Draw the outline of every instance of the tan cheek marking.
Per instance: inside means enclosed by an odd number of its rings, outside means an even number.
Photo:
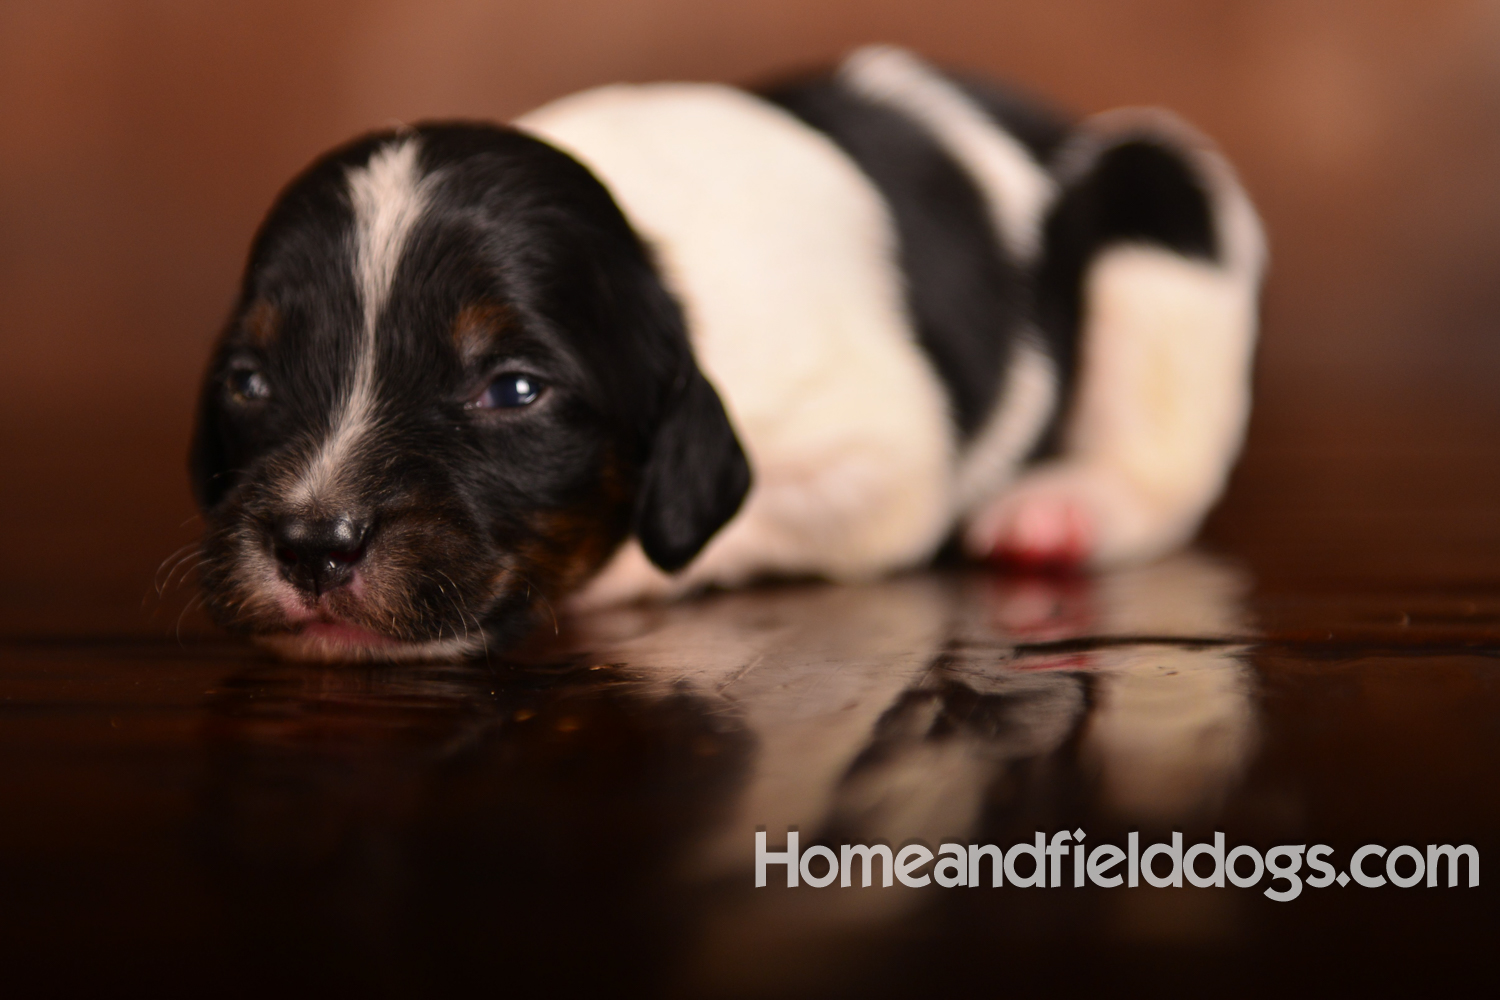
[[[534,539],[516,549],[528,576],[550,597],[560,598],[575,589],[600,568],[628,533],[627,506],[629,482],[616,457],[611,455],[601,468],[593,501],[573,508],[538,512],[530,519]]]
[[[279,335],[281,322],[281,317],[277,308],[263,298],[253,303],[247,311],[241,325],[255,347],[266,349],[274,345]]]
[[[572,590],[600,565],[607,554],[610,540],[607,523],[592,510],[572,510],[546,513],[532,520],[538,537],[537,541],[520,547],[518,553],[530,571],[528,575],[551,597],[560,597]]]
[[[453,324],[451,334],[454,345],[466,363],[475,362],[491,349],[499,338],[512,327],[512,314],[508,307],[500,303],[481,302],[467,305],[458,312]]]

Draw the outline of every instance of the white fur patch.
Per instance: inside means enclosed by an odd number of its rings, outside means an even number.
[[[579,158],[608,186],[629,219],[655,250],[667,283],[683,305],[698,362],[718,390],[754,469],[754,485],[740,512],[685,571],[670,579],[653,568],[632,542],[578,600],[584,603],[677,591],[709,583],[733,585],[759,573],[812,573],[839,579],[867,578],[921,561],[938,545],[951,524],[954,439],[945,391],[910,329],[889,212],[871,182],[829,139],[780,109],[740,91],[712,85],[615,86],[570,97],[528,115],[517,123]]]
[[[855,51],[840,68],[840,78],[860,95],[895,109],[926,129],[962,167],[984,194],[994,226],[1013,254],[1024,261],[1032,258],[1037,250],[1041,218],[1057,192],[1053,181],[1022,144],[992,120],[980,106],[940,74],[905,50],[887,46],[872,46]]]
[[[363,313],[363,325],[354,368],[327,435],[299,481],[289,494],[293,502],[312,503],[330,487],[354,447],[378,422],[375,368],[378,351],[376,335],[379,319],[387,301],[408,236],[424,212],[434,178],[420,175],[418,164],[420,145],[415,137],[395,141],[375,151],[365,166],[348,170],[347,185],[355,220],[349,254]]]
[[[1248,367],[1254,312],[1235,277],[1217,268],[1152,247],[1127,245],[1104,252],[1090,269],[1086,282],[1089,322],[1083,345],[1081,393],[1068,438],[1071,452],[1109,461],[1147,493],[1163,500],[1214,493],[1248,417]]]

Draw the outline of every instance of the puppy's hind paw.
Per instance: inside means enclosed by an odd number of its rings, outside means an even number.
[[[1084,567],[1094,555],[1097,535],[1094,519],[1079,500],[1062,492],[1037,490],[1003,497],[978,517],[967,532],[966,547],[971,555],[1002,566],[1030,571],[1049,572],[1075,571]]]

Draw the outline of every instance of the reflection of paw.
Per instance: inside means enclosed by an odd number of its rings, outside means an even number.
[[[1021,642],[1044,643],[1084,637],[1095,627],[1094,584],[1091,577],[1073,574],[1024,575],[1007,574],[993,576],[986,594],[993,623],[1007,636]]]
[[[1042,488],[1020,491],[1002,498],[972,524],[966,540],[969,551],[977,557],[1030,569],[1063,569],[1078,568],[1089,562],[1096,552],[1097,526],[1086,505],[1059,483],[1057,488]]]

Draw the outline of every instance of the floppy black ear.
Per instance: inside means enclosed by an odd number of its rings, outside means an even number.
[[[739,508],[750,486],[750,467],[718,395],[713,387],[693,365],[682,387],[669,404],[656,431],[637,497],[634,515],[634,531],[646,555],[661,569],[672,573],[686,566]]]

